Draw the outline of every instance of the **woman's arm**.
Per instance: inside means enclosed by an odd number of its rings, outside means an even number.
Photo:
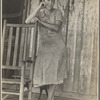
[[[35,17],[38,12],[40,8],[39,6],[33,13],[29,15],[25,21],[25,23],[30,23],[33,18]]]
[[[37,9],[31,14],[28,16],[25,22],[26,23],[30,23],[33,18],[37,16],[36,15],[41,8],[42,10],[42,4],[43,6],[44,2],[41,2]]]
[[[52,30],[57,31],[58,31],[62,23],[61,21],[57,20],[55,24],[52,24],[44,22],[40,20],[38,20],[39,23]]]

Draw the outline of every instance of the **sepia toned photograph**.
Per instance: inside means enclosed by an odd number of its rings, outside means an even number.
[[[1,62],[1,100],[99,100],[99,92],[98,94],[99,88],[99,47],[99,0],[2,0],[1,3]]]

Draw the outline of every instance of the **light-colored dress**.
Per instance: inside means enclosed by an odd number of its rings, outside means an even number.
[[[67,78],[66,63],[66,49],[64,41],[62,35],[61,30],[60,28],[58,32],[51,30],[44,26],[40,24],[39,27],[39,43],[38,54],[36,60],[35,66],[34,73],[33,81],[34,87],[43,86],[41,85],[58,84],[63,83],[63,79],[66,78]],[[49,23],[54,24],[56,20],[58,20],[62,21],[62,14],[60,10],[56,9],[54,9],[50,15],[51,16],[47,16],[45,13],[45,9],[43,9],[39,12],[38,17],[38,18],[45,22]]]

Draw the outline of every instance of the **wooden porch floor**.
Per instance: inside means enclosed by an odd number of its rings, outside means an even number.
[[[78,99],[74,99],[61,97],[55,97],[55,99],[53,100],[80,100]],[[18,96],[10,96],[5,100],[18,100]],[[33,97],[32,95],[32,100],[38,100],[38,98],[39,94],[35,94],[35,98],[33,98]],[[47,99],[46,95],[42,95],[40,100],[47,100]],[[25,99],[23,100],[27,100],[27,95],[25,95]]]

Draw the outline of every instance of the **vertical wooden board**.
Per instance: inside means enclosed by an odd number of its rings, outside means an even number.
[[[89,92],[91,81],[91,75],[92,71],[91,73],[92,67],[92,61],[93,47],[93,43],[94,33],[93,35],[94,31],[94,20],[91,18],[94,18],[92,17],[96,15],[92,14],[95,12],[94,9],[93,5],[94,7],[95,5],[95,1],[91,0],[92,1],[86,0],[88,1],[85,1],[84,20],[84,24],[83,35],[84,33],[83,38],[83,43],[81,55],[81,63],[80,78],[80,93],[89,94]]]
[[[64,86],[64,91],[68,91],[72,92],[73,81],[74,73],[74,69],[75,55],[75,47],[76,43],[75,45],[76,39],[76,35],[75,31],[71,30],[69,30],[68,34],[67,47],[67,66],[68,72],[67,70],[68,73],[67,74],[68,76],[66,81],[65,79]]]
[[[27,41],[27,57],[29,57],[30,47],[31,34],[31,29],[33,28],[28,28],[28,32]]]
[[[31,0],[30,3],[30,13],[31,13],[39,6],[40,0]],[[32,56],[31,53],[31,45],[30,43],[28,53],[29,55],[27,56]],[[32,29],[31,28],[30,32],[30,36],[34,34],[32,32],[31,34]],[[29,38],[31,38],[29,42],[29,43],[32,42],[32,40],[31,42],[32,37]]]
[[[5,37],[6,29],[6,20],[4,20],[3,29],[3,34],[1,34],[1,38],[2,42],[1,40],[2,48],[2,49],[1,53],[2,51],[1,55],[2,59],[1,57],[2,60],[1,60],[3,64],[3,58],[4,46]]]
[[[75,47],[76,43],[75,45],[76,41],[76,35],[75,30],[76,20],[78,19],[76,19],[76,15],[73,14],[74,20],[75,18],[75,20],[73,23],[72,16],[70,13],[69,15],[69,22],[68,26],[67,41],[67,45],[66,43],[67,47],[67,71],[68,69],[67,73],[68,77],[67,78],[64,82],[64,86],[63,90],[66,91],[70,91],[71,93],[73,84],[74,68],[74,63],[75,51]]]
[[[81,36],[82,22],[82,18],[83,16],[81,14],[83,9],[82,2],[76,1],[74,3],[75,10],[74,10],[71,12],[69,12],[69,20],[68,27],[67,42],[67,49],[68,53],[67,60],[67,66],[69,70],[68,71],[68,77],[66,81],[65,79],[64,86],[64,91],[65,91],[69,90],[67,91],[77,92],[78,84],[78,82],[79,74],[77,73],[79,70],[80,65],[79,67],[80,61],[79,63],[80,58],[80,54],[79,54],[81,49],[80,44],[81,46]],[[74,22],[73,20],[74,18]],[[72,37],[73,35],[73,39]]]
[[[27,8],[27,1],[29,0],[24,0],[24,7],[26,8],[23,9],[22,22],[23,23],[25,23],[26,16]]]
[[[20,46],[19,59],[19,67],[21,64],[22,56],[23,56],[24,44],[24,38],[25,32],[25,28],[22,28],[21,33],[21,39]]]
[[[23,56],[23,60],[27,59],[26,58],[26,52],[27,42],[27,38],[28,32],[27,28],[25,28],[25,32],[24,39],[24,47]]]
[[[40,0],[31,0],[31,10],[30,13],[32,13],[39,6]],[[30,41],[33,42],[35,40],[33,39],[33,41]],[[31,31],[33,31],[33,29]],[[32,53],[34,53],[34,51]],[[33,35],[34,35],[34,32]],[[32,49],[33,49],[33,46]],[[33,37],[34,38],[34,36]],[[39,37],[38,37],[39,38]],[[39,40],[38,41],[39,41]],[[38,42],[39,43],[39,42]],[[33,45],[34,45],[34,44]],[[39,45],[39,44],[38,44]],[[34,55],[34,54],[33,55]]]
[[[93,56],[91,57],[93,57],[92,61],[92,65],[91,78],[90,91],[89,90],[90,94],[95,95],[97,94],[97,68],[98,70],[97,61],[97,41],[95,36],[94,38],[94,39],[93,43],[94,41],[93,46],[94,46],[93,49]],[[93,33],[96,34],[98,33]]]
[[[19,96],[19,100],[24,100],[24,86],[25,78],[24,80],[25,74],[25,69],[26,67],[24,63],[23,62],[21,69],[21,81],[19,93],[20,95]]]
[[[33,36],[32,34],[33,38],[32,44],[33,42],[32,48],[33,60],[35,57],[35,55],[37,47],[37,33],[38,35],[37,31],[38,33],[37,23],[36,23],[34,28],[32,28],[32,29]]]
[[[33,38],[34,30],[34,26],[31,30],[30,38],[30,42],[29,45],[30,43],[29,48],[29,57],[33,57],[32,56],[33,47],[32,49],[33,46]]]
[[[18,27],[16,28],[16,32],[15,45],[14,49],[13,62],[13,66],[16,66],[17,57],[18,53],[17,55],[18,49],[18,44],[19,46],[18,42],[19,38],[19,34],[20,28]]]
[[[7,52],[8,44],[9,32],[9,28],[11,27],[6,27],[5,33],[5,37],[3,47],[3,56],[2,54],[3,58],[1,59],[4,61],[2,62],[5,66],[6,64]]]
[[[81,57],[82,43],[83,29],[83,16],[84,12],[83,14],[84,10],[83,11],[84,7],[83,2],[78,2],[78,6],[79,5],[76,9],[77,17],[77,22],[76,27],[77,25],[76,30],[76,46],[75,50],[76,48],[75,52],[76,50],[75,55],[75,59],[74,70],[74,74],[73,87],[73,92],[77,92],[78,94],[79,84],[80,70],[80,65]]]
[[[90,94],[95,95],[97,95],[97,90],[98,86],[97,88],[98,82],[98,39],[99,31],[98,33],[99,28],[98,30],[98,24],[99,20],[98,17],[96,17],[94,19],[95,22],[94,27],[94,35],[93,48],[93,54],[92,58],[93,56],[92,63],[92,70],[91,79],[90,90]],[[95,9],[94,7],[95,11],[94,14],[96,15],[94,16],[98,16],[98,12],[97,8],[99,7],[98,4],[98,0],[96,0],[96,2],[97,6],[95,7],[94,5]]]
[[[30,14],[31,5],[30,7],[31,4],[31,0],[28,0],[27,5],[27,18]]]
[[[12,42],[12,37],[13,31],[13,27],[10,27],[9,33],[8,46],[7,54],[6,65],[9,65],[10,61],[11,48]]]

